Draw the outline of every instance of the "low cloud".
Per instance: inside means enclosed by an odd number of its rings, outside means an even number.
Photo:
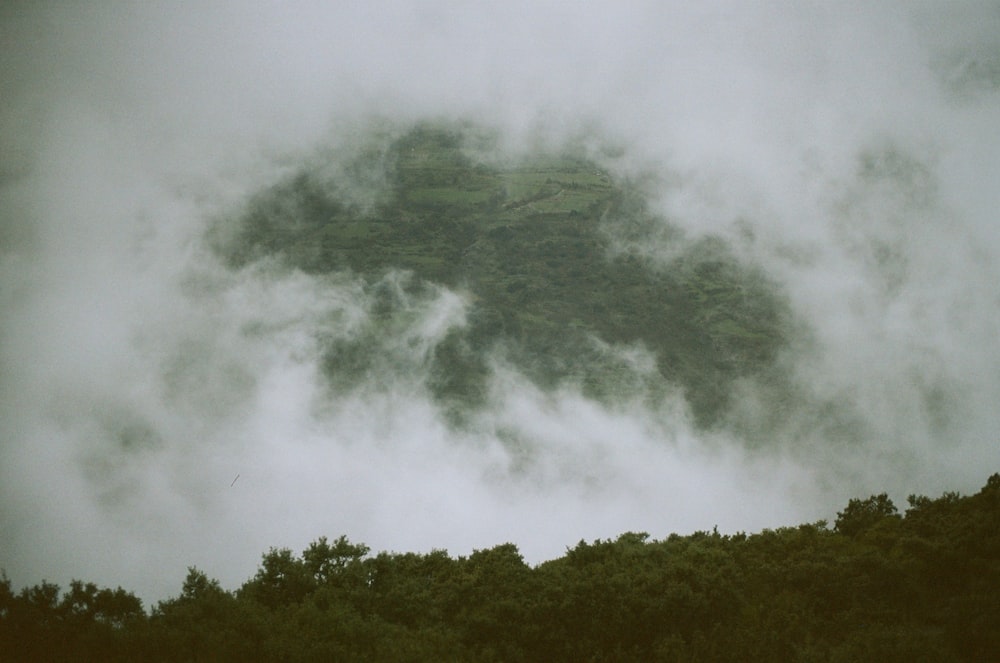
[[[189,564],[233,586],[252,575],[261,552],[343,533],[378,550],[448,549],[456,555],[511,540],[534,562],[555,556],[577,541],[642,529],[657,537],[698,529],[751,530],[831,517],[850,497],[888,490],[893,495],[976,489],[996,467],[1000,363],[996,220],[998,167],[997,13],[987,4],[758,8],[719,3],[684,11],[651,3],[587,5],[568,10],[558,3],[518,3],[489,8],[443,2],[333,8],[324,3],[218,3],[209,8],[11,3],[0,12],[4,62],[0,147],[0,563],[17,585],[76,577],[135,590],[149,602],[177,592]],[[414,121],[472,121],[495,132],[508,156],[572,144],[647,194],[650,209],[691,241],[713,235],[777,285],[788,302],[798,331],[777,362],[781,379],[746,379],[725,427],[696,427],[680,390],[610,405],[588,398],[571,382],[543,391],[499,351],[489,362],[488,404],[457,427],[431,393],[427,354],[467,320],[469,294],[439,286],[417,292],[391,288],[407,275],[305,274],[273,256],[234,266],[218,256],[219,229],[275,184],[306,166],[332,182],[347,182],[360,209],[378,200],[385,172],[351,170],[348,155],[381,150]],[[331,351],[372,333],[379,287],[398,299],[359,389],[330,386]],[[669,252],[674,234],[652,232],[648,253]],[[648,348],[603,348],[642,365]]]

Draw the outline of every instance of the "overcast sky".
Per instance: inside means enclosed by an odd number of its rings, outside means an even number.
[[[301,549],[318,537],[344,534],[377,550],[419,551],[442,547],[457,555],[511,540],[532,563],[558,556],[577,541],[637,530],[659,537],[701,529],[749,531],[833,517],[849,498],[888,490],[901,508],[907,495],[976,490],[1000,467],[1000,296],[997,292],[1000,251],[1000,9],[996,3],[534,2],[3,3],[0,25],[0,565],[17,585],[77,578],[134,590],[148,602],[178,593],[187,566],[196,565],[231,589],[250,576],[269,545]],[[260,267],[228,270],[203,244],[206,227],[297,164],[351,150],[371,116],[402,125],[422,118],[469,119],[498,128],[512,151],[583,138],[620,149],[617,170],[652,175],[652,208],[693,235],[719,234],[779,283],[803,329],[785,359],[802,401],[776,416],[764,393],[748,384],[740,404],[747,422],[767,422],[775,444],[760,449],[733,434],[693,431],[681,402],[611,411],[570,390],[543,396],[514,370],[498,370],[493,399],[476,426],[457,433],[412,384],[332,399],[318,380],[319,336],[349,332],[367,309],[357,282]],[[402,342],[430,345],[465,313],[460,295],[445,291],[413,304],[416,323]]]

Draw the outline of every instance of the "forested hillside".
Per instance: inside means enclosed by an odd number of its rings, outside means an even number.
[[[146,611],[131,593],[74,581],[67,592],[45,582],[16,592],[5,575],[0,583],[0,659],[7,661],[532,661],[748,661],[925,662],[1000,661],[1000,481],[996,473],[976,495],[945,494],[935,499],[911,495],[903,515],[885,494],[850,501],[830,528],[822,522],[734,536],[705,531],[656,540],[643,533],[626,533],[613,540],[581,541],[559,558],[531,567],[511,542],[455,558],[442,549],[426,553],[371,552],[367,546],[347,540],[319,538],[298,555],[285,548],[267,551],[256,574],[235,591],[228,591],[196,568],[191,568],[177,595]]]
[[[667,220],[651,215],[641,193],[575,152],[538,154],[513,160],[475,158],[491,151],[482,129],[425,123],[359,152],[339,170],[322,164],[304,168],[255,197],[235,222],[217,232],[214,245],[234,267],[268,258],[311,273],[349,273],[360,277],[377,310],[368,326],[349,338],[330,339],[326,351],[326,371],[333,387],[347,391],[373,375],[396,376],[412,372],[413,351],[392,351],[392,339],[405,326],[410,307],[442,286],[465,293],[469,304],[466,325],[456,325],[429,353],[429,391],[454,416],[483,403],[491,359],[502,358],[545,390],[568,382],[603,402],[661,395],[666,387],[681,388],[699,425],[713,425],[727,408],[734,379],[767,373],[786,338],[789,313],[776,286],[757,268],[740,260],[718,237],[687,241]],[[666,238],[666,259],[650,256],[650,247]],[[649,362],[635,361],[636,355],[649,354]]]

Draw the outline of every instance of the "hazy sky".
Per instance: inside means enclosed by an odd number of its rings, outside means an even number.
[[[887,490],[902,508],[906,495],[977,490],[1000,465],[1000,297],[996,289],[1000,268],[1000,8],[995,2],[790,3],[534,2],[3,3],[0,27],[0,565],[17,585],[78,578],[133,590],[148,601],[178,593],[187,566],[195,565],[232,588],[250,576],[269,545],[301,549],[317,537],[345,535],[379,550],[447,549],[457,555],[511,540],[532,563],[560,555],[577,541],[642,529],[657,538],[698,529],[753,530],[833,517],[849,498]],[[264,264],[238,271],[225,268],[202,241],[207,227],[300,163],[350,151],[372,116],[400,125],[422,118],[469,119],[499,128],[511,151],[581,139],[621,148],[617,171],[651,175],[654,209],[692,234],[720,234],[782,286],[803,329],[784,359],[802,400],[780,409],[755,384],[746,387],[739,415],[773,435],[774,443],[756,449],[732,433],[696,433],[679,402],[611,411],[570,390],[545,396],[509,367],[498,367],[491,404],[468,431],[453,431],[423,392],[405,380],[348,397],[330,397],[318,376],[319,337],[350,333],[368,313],[360,286],[347,278],[308,276]],[[465,314],[462,296],[445,291],[413,304],[414,322],[399,343],[426,349]]]

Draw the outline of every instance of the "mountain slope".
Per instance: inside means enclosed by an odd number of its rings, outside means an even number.
[[[350,272],[363,278],[366,291],[376,302],[370,322],[360,334],[329,342],[324,365],[333,386],[347,390],[373,376],[413,369],[413,359],[390,355],[385,335],[399,332],[411,302],[430,297],[439,285],[466,294],[466,324],[453,324],[419,363],[427,372],[426,387],[455,416],[486,401],[492,362],[500,357],[546,390],[568,383],[580,387],[587,396],[609,402],[638,397],[656,398],[669,389],[682,387],[697,424],[707,427],[718,421],[728,406],[733,380],[767,371],[784,343],[788,312],[775,286],[757,269],[739,261],[718,237],[687,242],[664,221],[648,213],[641,197],[621,185],[591,161],[569,154],[540,154],[528,160],[503,166],[474,161],[468,146],[478,137],[475,128],[422,124],[391,141],[386,148],[361,152],[338,179],[308,168],[256,196],[241,219],[234,239],[218,246],[232,265],[241,266],[265,256],[279,256],[286,264],[312,273]],[[651,241],[652,228],[676,237],[672,260],[657,263],[643,253],[619,248]],[[375,194],[362,204],[352,190],[360,181],[375,182]]]

